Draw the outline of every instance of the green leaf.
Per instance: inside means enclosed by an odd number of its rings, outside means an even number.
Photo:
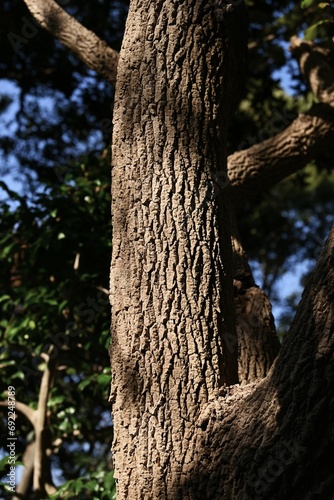
[[[309,7],[315,4],[316,2],[316,0],[302,0],[301,3],[301,7],[304,9]]]
[[[78,478],[80,479],[74,481],[73,486],[75,494],[78,494],[83,487],[83,482],[81,478]]]
[[[95,491],[93,490],[97,491],[99,490],[99,486],[97,481],[93,479],[93,480],[88,481],[85,486],[88,490]]]
[[[58,301],[54,299],[45,299],[44,302],[45,303],[49,305],[55,306],[58,305]]]
[[[104,374],[100,374],[97,378],[97,380],[98,384],[105,385],[110,383],[111,381],[111,375]]]
[[[3,457],[0,461],[0,471],[2,471],[6,470],[6,468],[8,464],[8,456]]]
[[[52,397],[48,402],[47,406],[50,407],[57,405],[64,402],[65,398],[65,396],[63,395],[57,395],[59,396]]]
[[[10,360],[8,361],[0,362],[1,369],[2,368],[4,368],[8,366],[12,366],[16,364],[14,360]]]
[[[311,41],[318,37],[320,35],[320,31],[319,28],[324,25],[329,23],[333,23],[334,22],[329,20],[325,19],[327,20],[321,20],[309,27],[305,30],[304,36],[305,40],[309,40]]]
[[[68,300],[64,300],[59,304],[58,309],[58,313],[60,314],[65,307],[66,306],[68,305]]]
[[[4,295],[0,297],[0,303],[5,301],[9,299],[10,299],[12,298],[8,295]]]
[[[78,388],[81,390],[83,390],[83,389],[91,384],[91,377],[88,377],[82,381],[78,384]]]

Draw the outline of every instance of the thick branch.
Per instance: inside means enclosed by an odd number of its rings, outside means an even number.
[[[118,59],[118,53],[110,47],[94,33],[86,28],[70,15],[53,0],[24,0],[31,13],[38,23],[55,37],[68,48],[88,66],[110,82],[115,84]]]
[[[269,189],[282,180],[305,166],[325,150],[333,146],[334,136],[334,114],[332,108],[334,104],[334,71],[329,61],[331,52],[311,42],[301,40],[297,37],[292,37],[290,49],[299,63],[302,74],[309,82],[312,90],[321,103],[313,106],[309,112],[299,115],[284,131],[269,139],[246,150],[238,151],[228,158],[229,175],[232,187],[236,209],[245,201]]]
[[[233,278],[238,348],[238,368],[239,380],[241,384],[250,383],[263,378],[267,375],[272,364],[278,353],[280,345],[276,333],[274,321],[272,314],[270,301],[266,295],[260,288],[256,286],[249,265],[247,256],[242,246],[238,229],[235,213],[231,211],[232,246],[233,250],[233,265],[234,271]]]
[[[327,458],[333,456],[333,445],[332,432],[334,420],[333,402],[334,398],[334,310],[332,301],[334,285],[334,233],[333,229],[317,265],[308,282],[291,329],[268,377],[257,386],[251,384],[242,388],[223,389],[202,412],[197,422],[198,432],[192,445],[198,450],[199,461],[189,461],[191,483],[184,482],[182,498],[233,498],[240,500],[272,500],[310,498],[331,498],[334,483],[333,462]],[[190,488],[196,495],[186,495]]]
[[[332,147],[334,143],[334,113],[332,108],[325,104],[315,104],[308,113],[299,115],[284,131],[269,139],[246,150],[239,151],[229,156],[228,161],[228,169],[232,190],[232,198],[237,208],[250,199],[270,189],[282,180],[305,166],[325,150]]]
[[[328,61],[326,51],[312,42],[308,41],[302,40],[295,36],[291,40],[290,50],[297,60],[302,74],[309,83],[313,92],[320,102],[324,102],[332,106],[334,105],[334,71]]]

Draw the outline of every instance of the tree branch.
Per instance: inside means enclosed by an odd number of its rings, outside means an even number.
[[[310,41],[302,40],[295,36],[291,38],[290,45],[290,50],[297,60],[302,74],[309,83],[313,92],[319,101],[326,103],[334,107],[334,71],[328,61],[328,52]]]
[[[239,383],[244,384],[264,378],[268,373],[270,368],[278,353],[280,345],[277,336],[269,299],[266,295],[255,283],[246,253],[243,249],[237,225],[237,220],[234,211],[231,211],[231,225],[234,273],[233,275],[234,297],[235,306],[238,349],[238,367]]]
[[[241,387],[221,388],[213,399],[203,409],[196,423],[197,431],[188,449],[195,445],[199,459],[188,462],[192,480],[192,488],[196,489],[198,498],[231,498],[231,490],[235,499],[267,499],[278,500],[282,498],[330,498],[334,477],[332,463],[327,458],[332,451],[331,433],[334,421],[333,403],[334,395],[334,311],[332,300],[334,281],[334,232],[333,228],[316,266],[308,281],[290,331],[286,337],[279,355],[267,377],[257,385],[251,384]],[[183,486],[186,493],[188,484]],[[313,471],[322,471],[318,475]],[[219,484],[219,491],[214,489]]]
[[[46,360],[46,367],[41,382],[39,394],[38,407],[36,411],[35,430],[35,445],[36,443],[34,458],[33,485],[35,490],[43,493],[47,492],[47,493],[56,491],[51,483],[51,476],[49,468],[49,461],[46,452],[49,439],[46,434],[48,430],[46,425],[47,405],[50,390],[53,383],[58,359],[57,352],[55,346],[51,346],[48,353],[43,356]]]
[[[34,427],[34,424],[36,411],[31,408],[27,405],[26,404],[19,401],[16,401],[16,409],[22,413],[30,422]]]
[[[22,459],[24,466],[22,473],[21,478],[16,488],[15,494],[12,498],[12,500],[19,500],[27,498],[32,485],[33,467],[34,462],[35,446],[36,448],[35,442],[31,442],[33,443],[28,444],[24,453]]]
[[[118,52],[110,48],[105,41],[101,40],[96,34],[86,28],[70,15],[53,0],[24,0],[25,3],[36,21],[68,48],[90,68],[92,69],[111,83],[115,84],[118,59]]]
[[[322,104],[315,104],[309,112],[299,115],[285,130],[274,137],[255,145],[248,149],[236,152],[228,157],[228,169],[232,190],[232,198],[237,209],[245,202],[270,189],[282,180],[307,165],[327,148],[333,147],[334,141],[334,112],[332,106]]]
[[[34,427],[35,424],[35,410],[34,410],[24,403],[20,402],[21,401],[16,401],[15,405],[16,409],[17,410],[23,414],[29,421]],[[9,402],[5,401],[0,401],[0,406],[7,406]]]
[[[246,150],[239,151],[229,156],[228,161],[228,169],[234,201],[236,208],[243,203],[272,188],[279,182],[304,167],[328,148],[332,148],[334,143],[334,71],[329,61],[332,54],[329,50],[321,47],[312,42],[293,37],[291,41],[290,50],[298,61],[302,75],[309,81],[312,90],[320,103],[313,106],[311,110],[304,114],[300,114],[284,131],[269,139]]]

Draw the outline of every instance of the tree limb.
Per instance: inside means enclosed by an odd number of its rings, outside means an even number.
[[[19,500],[27,498],[32,485],[33,468],[34,460],[35,446],[36,448],[35,442],[31,442],[33,443],[28,444],[23,455],[22,459],[24,466],[22,473],[21,478],[16,488],[15,494],[12,498],[12,500]]]
[[[290,50],[297,60],[302,74],[309,83],[313,92],[319,101],[326,103],[334,107],[334,71],[328,61],[328,55],[326,50],[321,48],[311,41],[302,40],[295,36],[291,38]]]
[[[16,401],[16,409],[22,413],[30,422],[34,427],[34,423],[36,411],[31,408],[27,405],[26,404],[19,401]]]
[[[284,131],[269,139],[253,146],[246,150],[239,151],[229,156],[228,161],[228,168],[234,201],[236,208],[245,202],[270,189],[285,178],[304,167],[328,148],[332,148],[334,143],[334,71],[330,63],[331,51],[309,41],[302,40],[295,36],[291,38],[290,50],[297,60],[302,74],[309,81],[312,91],[321,103],[313,106],[311,110],[304,114],[300,114]]]
[[[16,400],[15,404],[15,408],[25,416],[34,427],[35,423],[34,425],[35,414],[36,412],[26,404]],[[8,405],[7,401],[0,401],[0,406],[6,406]]]
[[[277,355],[280,347],[271,310],[270,301],[266,295],[255,283],[246,253],[243,248],[238,230],[237,219],[233,210],[231,210],[231,228],[234,272],[233,279],[238,349],[238,367],[239,383],[244,384],[254,382],[265,377]]]
[[[46,425],[47,405],[50,390],[53,383],[58,359],[57,351],[55,346],[51,346],[48,353],[43,356],[47,361],[45,370],[41,382],[39,394],[38,407],[36,411],[35,430],[35,445],[36,443],[34,458],[33,484],[34,490],[44,493],[54,492],[55,490],[51,482],[51,476],[49,466],[49,461],[46,452],[49,439],[47,435],[48,430]]]
[[[334,311],[332,300],[334,281],[334,228],[325,245],[315,269],[309,278],[289,334],[285,338],[279,355],[267,377],[257,385],[251,384],[241,387],[221,388],[216,396],[202,411],[196,423],[198,431],[188,449],[194,446],[198,451],[199,460],[188,461],[192,482],[191,486],[197,493],[196,498],[232,498],[246,500],[255,498],[277,500],[284,498],[330,498],[334,478],[332,462],[327,457],[332,455],[333,444],[331,438],[334,420],[333,404],[334,394]],[[188,484],[183,485],[186,494]],[[219,491],[215,490],[215,485],[219,485]]]
[[[105,41],[101,40],[97,35],[85,27],[70,15],[53,0],[24,0],[25,3],[36,21],[68,48],[88,66],[111,83],[115,84],[118,59],[118,52],[110,48]]]
[[[304,114],[300,114],[285,130],[274,137],[255,145],[248,149],[236,152],[228,157],[228,169],[232,190],[232,198],[237,209],[243,203],[270,189],[282,180],[307,165],[327,148],[333,147],[334,141],[334,112],[331,106],[322,103],[314,105],[310,111]]]

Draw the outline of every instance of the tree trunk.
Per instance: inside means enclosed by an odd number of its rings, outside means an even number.
[[[169,500],[206,499],[220,500],[329,498],[334,486],[333,465],[324,459],[326,452],[333,451],[333,315],[333,233],[310,281],[291,331],[274,365],[265,379],[248,385],[228,387],[238,381],[236,327],[241,348],[254,354],[253,339],[257,331],[271,335],[267,348],[263,339],[258,343],[260,362],[252,355],[240,356],[239,370],[244,383],[266,374],[277,350],[268,302],[255,287],[245,265],[243,252],[233,231],[233,255],[231,249],[231,210],[226,179],[226,133],[229,119],[237,101],[243,76],[246,26],[242,2],[223,3],[192,0],[185,2],[134,0],[131,4],[118,70],[113,139],[113,250],[111,278],[113,316],[111,349],[113,380],[114,457],[118,500],[155,499]],[[249,319],[254,314],[252,298],[260,324],[252,325]],[[242,317],[248,318],[244,330],[239,324]],[[238,293],[233,297],[233,272]],[[321,424],[323,433],[315,437]]]
[[[230,342],[236,335],[233,298],[231,241],[228,191],[218,180],[226,177],[226,136],[228,121],[237,102],[243,77],[247,33],[243,6],[237,6],[197,1],[184,2],[136,0],[131,3],[119,64],[114,117],[113,150],[113,253],[111,278],[113,317],[112,324],[113,415],[115,430],[113,450],[118,482],[118,499],[157,498],[178,498],[181,483],[186,477],[186,470],[196,454],[195,448],[189,455],[189,445],[196,429],[195,422],[202,408],[223,384],[233,384],[238,381],[237,342]]]

